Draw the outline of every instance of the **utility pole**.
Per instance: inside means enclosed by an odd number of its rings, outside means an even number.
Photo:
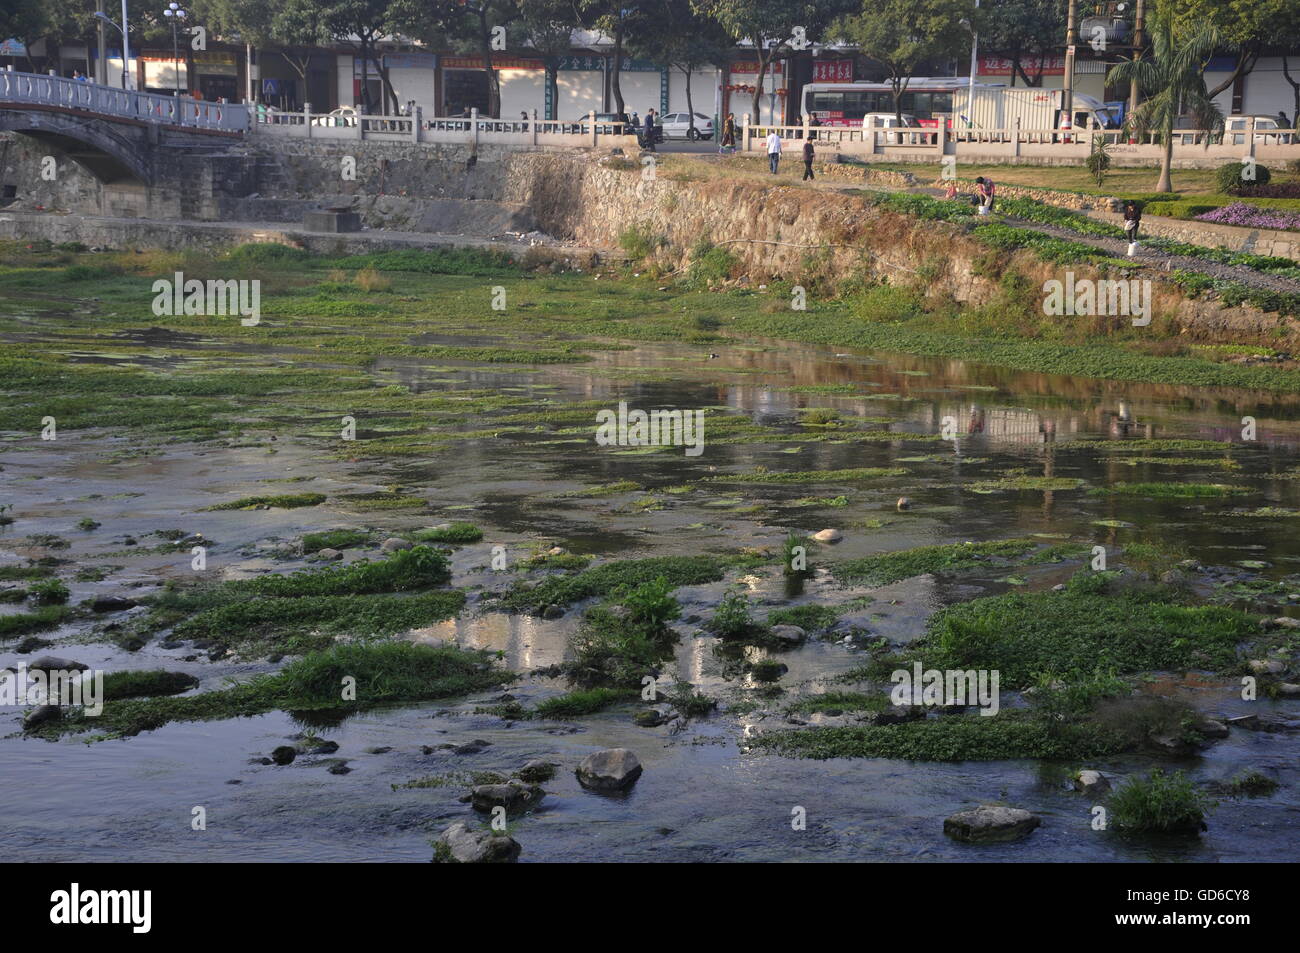
[[[134,81],[128,82],[128,75],[130,66],[129,30],[128,23],[128,0],[121,0],[121,28],[123,44],[123,89],[133,89],[135,85]]]
[[[1075,47],[1077,40],[1077,0],[1069,0],[1068,7],[1066,47],[1064,69],[1062,103],[1061,111],[1065,117],[1073,118],[1073,94]]]
[[[1141,51],[1144,44],[1144,14],[1145,0],[1136,0],[1136,5],[1134,31],[1132,41],[1132,59],[1136,61],[1141,58]],[[1140,93],[1137,81],[1135,77],[1131,82],[1128,109],[1128,116],[1138,107]]]

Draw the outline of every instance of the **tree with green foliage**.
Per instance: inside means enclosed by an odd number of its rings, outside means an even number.
[[[1118,64],[1107,73],[1107,83],[1119,85],[1136,81],[1145,99],[1125,120],[1126,127],[1137,134],[1156,133],[1164,146],[1156,192],[1172,192],[1171,175],[1174,129],[1182,115],[1190,116],[1195,128],[1215,134],[1223,129],[1223,115],[1206,89],[1203,73],[1204,64],[1214,53],[1218,39],[1216,29],[1209,24],[1181,25],[1171,4],[1160,3],[1147,25],[1152,42],[1151,55]]]
[[[393,32],[399,32],[430,47],[456,50],[481,56],[488,92],[487,115],[500,118],[500,83],[493,55],[503,49],[498,39],[508,37],[512,30],[516,31],[523,14],[518,0],[387,0],[390,8],[387,23]]]
[[[729,35],[716,20],[698,13],[690,0],[658,0],[647,5],[649,27],[639,30],[629,38],[629,48],[636,56],[677,69],[684,75],[690,129],[695,129],[695,113],[693,102],[691,79],[694,72],[710,65],[726,65],[733,45]]]
[[[1278,45],[1277,29],[1280,23],[1295,14],[1295,0],[1155,0],[1157,11],[1164,10],[1173,19],[1175,31],[1180,35],[1193,35],[1205,27],[1214,28],[1217,51],[1231,51],[1237,56],[1232,72],[1207,93],[1210,99],[1231,88],[1237,81],[1252,71],[1264,49]],[[1202,72],[1211,59],[1208,55],[1202,64]]]
[[[1066,5],[1056,0],[997,0],[981,7],[976,15],[968,14],[967,19],[974,19],[981,49],[1010,61],[1012,70],[1011,85],[1015,85],[1017,76],[1028,87],[1042,87],[1046,59],[1060,52],[1066,32]]]
[[[864,0],[861,11],[838,21],[834,32],[858,45],[862,53],[877,62],[884,68],[891,90],[896,118],[901,124],[901,98],[911,78],[924,63],[954,57],[969,45],[969,34],[961,21],[972,17],[974,6],[969,0]]]
[[[572,0],[518,0],[521,16],[518,25],[518,32],[523,43],[534,50],[542,59],[545,69],[545,83],[551,92],[553,105],[558,108],[558,67],[560,58],[568,53],[572,47],[572,35],[580,21],[576,8]],[[545,118],[558,118],[553,114]]]

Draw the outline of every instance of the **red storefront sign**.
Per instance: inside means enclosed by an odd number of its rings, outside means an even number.
[[[542,60],[503,57],[499,58],[494,57],[491,63],[494,69],[542,70],[546,67]],[[457,57],[453,56],[442,57],[442,64],[444,68],[455,69],[484,69],[484,61],[482,57],[474,56]]]
[[[756,61],[743,61],[730,63],[730,72],[733,74],[744,74],[748,73],[757,74],[759,69],[759,63]],[[768,73],[782,73],[782,62],[778,60],[769,64]]]
[[[854,61],[850,59],[840,59],[836,60],[823,60],[815,61],[813,65],[813,82],[852,82],[854,78]]]
[[[991,56],[979,58],[978,75],[1008,76],[1013,73],[1014,66],[1012,60]],[[1041,75],[1064,75],[1064,57],[1059,56],[1043,57]],[[1040,74],[1039,65],[1040,57],[1026,57],[1021,60],[1021,69],[1031,78]]]

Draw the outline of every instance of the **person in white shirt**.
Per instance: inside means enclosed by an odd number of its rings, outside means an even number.
[[[782,149],[782,142],[780,137],[777,132],[771,131],[766,140],[766,145],[769,161],[770,173],[777,174],[780,157]]]

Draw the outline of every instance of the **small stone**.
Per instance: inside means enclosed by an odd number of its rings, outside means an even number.
[[[101,596],[94,600],[91,607],[94,613],[104,613],[122,611],[134,607],[139,604],[134,600],[119,596]]]
[[[1067,587],[1065,584],[1057,584],[1052,587],[1052,591],[1059,592],[1065,591]]]
[[[324,548],[317,551],[316,555],[317,559],[325,561],[334,561],[341,560],[344,554],[340,550],[329,548]]]
[[[293,746],[287,745],[275,747],[271,754],[271,759],[274,764],[282,766],[287,765],[293,762],[297,754],[296,750]]]
[[[523,780],[532,783],[541,783],[551,780],[555,775],[557,766],[553,763],[537,759],[528,761],[518,772],[518,776]]]
[[[627,748],[614,748],[596,752],[589,755],[584,759],[576,770],[577,778],[582,786],[592,790],[608,792],[625,790],[631,787],[642,774],[643,769],[636,755]]]
[[[959,812],[944,820],[944,833],[957,840],[969,843],[1002,842],[1017,840],[1029,834],[1041,824],[1041,820],[1030,812],[1020,809],[996,805],[983,805],[977,808]]]
[[[815,541],[825,543],[836,543],[842,540],[843,536],[839,530],[832,528],[828,528],[815,533],[812,537]]]
[[[517,861],[521,850],[520,844],[508,835],[480,829],[472,829],[463,822],[457,822],[445,830],[437,839],[434,857],[434,862],[455,863],[512,863]]]
[[[1295,629],[1300,627],[1300,619],[1282,616],[1272,619],[1275,626]]]
[[[381,542],[381,550],[385,552],[393,552],[411,549],[413,544],[408,540],[395,537],[391,537]]]
[[[1249,661],[1249,665],[1252,671],[1258,674],[1271,674],[1275,675],[1280,674],[1284,671],[1286,666],[1282,661],[1274,659],[1255,659]]]
[[[344,775],[351,772],[352,770],[345,762],[340,762],[330,766],[328,769],[328,773],[335,775]]]
[[[1073,780],[1073,786],[1076,791],[1093,794],[1109,791],[1111,787],[1109,780],[1100,772],[1093,770],[1080,770]]]
[[[1209,718],[1205,718],[1192,725],[1192,730],[1203,737],[1208,738],[1224,738],[1229,736],[1230,732],[1228,726],[1221,721]]]
[[[72,660],[54,656],[42,656],[25,665],[29,671],[41,671],[45,672],[56,671],[84,671],[89,668],[86,664]]]
[[[896,508],[901,511],[911,509],[912,503],[908,497],[900,497],[897,501]]]
[[[1277,685],[1277,690],[1280,695],[1291,697],[1300,696],[1300,685],[1292,683],[1282,682]]]
[[[668,720],[667,716],[663,711],[651,708],[637,712],[633,719],[634,723],[638,726],[643,727],[657,727],[664,724]]]
[[[58,705],[42,705],[32,709],[25,714],[23,721],[23,730],[31,730],[43,724],[60,720],[63,715]]]
[[[552,547],[547,551],[547,555],[552,556],[557,556],[564,555],[566,552],[565,548],[557,545]]]
[[[542,618],[546,620],[558,620],[564,616],[565,610],[559,605],[552,604],[546,606],[542,614]]]

